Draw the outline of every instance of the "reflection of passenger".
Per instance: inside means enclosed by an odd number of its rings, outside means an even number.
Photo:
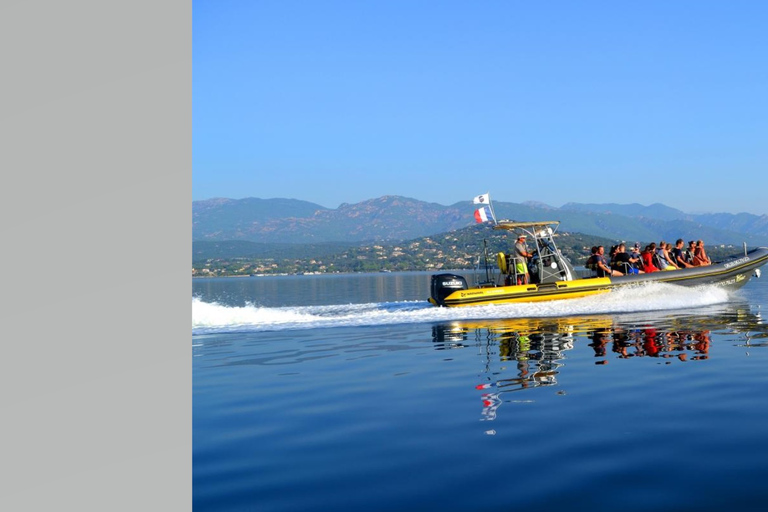
[[[524,359],[522,360],[518,360],[517,365],[519,382],[522,388],[528,388],[528,376],[530,372],[530,363],[528,359]]]
[[[658,342],[656,338],[657,334],[656,330],[652,328],[647,328],[649,329],[645,329],[644,336],[643,350],[646,355],[653,357],[658,357],[660,351],[660,347]]]
[[[528,387],[528,376],[530,372],[530,361],[529,352],[531,348],[530,338],[523,334],[518,334],[518,341],[517,350],[515,356],[517,363],[519,384],[524,388]]]
[[[686,342],[688,335],[685,331],[676,331],[675,334],[675,344],[673,348],[678,352],[677,358],[683,362],[687,361]]]
[[[595,357],[606,357],[606,347],[609,340],[610,334],[607,329],[602,329],[593,332],[592,338],[592,343],[589,344],[593,349],[595,353]],[[607,360],[603,360],[601,361],[596,361],[595,365],[596,364],[607,364]]]
[[[632,345],[629,341],[629,336],[627,332],[619,329],[614,329],[613,336],[613,343],[612,352],[617,353],[619,358],[627,358],[632,356],[628,352],[628,348]]]
[[[626,331],[619,327],[615,327],[611,329],[599,329],[591,332],[589,346],[594,350],[595,358],[604,358],[607,354],[607,344],[612,341],[611,351],[620,359],[627,359],[633,357],[677,358],[681,361],[707,359],[711,342],[709,331],[659,331],[653,327]],[[596,364],[607,364],[607,360],[596,361]],[[689,358],[689,352],[694,352],[695,356]]]
[[[694,350],[699,354],[691,359],[698,360],[707,359],[710,345],[710,338],[709,331],[702,331],[695,334],[694,337],[695,342],[693,346]]]

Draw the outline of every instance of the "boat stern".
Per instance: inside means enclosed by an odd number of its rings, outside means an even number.
[[[435,306],[445,306],[444,299],[448,296],[459,290],[466,290],[468,287],[466,279],[463,276],[447,273],[437,274],[432,276],[430,286],[431,296],[428,301]]]

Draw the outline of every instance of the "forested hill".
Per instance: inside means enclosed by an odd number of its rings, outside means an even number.
[[[474,225],[453,231],[401,242],[382,243],[378,242],[361,244],[354,246],[339,244],[270,244],[238,241],[220,242],[201,241],[193,242],[193,276],[206,276],[350,272],[403,271],[475,268],[486,254],[494,265],[496,252],[509,252],[514,244],[514,235],[502,230],[494,230],[489,223]],[[579,233],[557,232],[557,246],[576,266],[584,263],[593,245],[603,245],[607,248],[619,241]],[[714,260],[741,252],[742,247],[709,245],[709,254]],[[625,240],[630,243],[649,241],[637,240]]]
[[[387,242],[403,241],[452,231],[474,225],[475,205],[468,201],[447,206],[399,196],[385,196],[353,204],[343,204],[334,209],[295,199],[213,199],[193,202],[193,241],[235,241],[296,244]],[[535,202],[517,203],[493,201],[496,218],[523,221],[560,221],[560,230],[568,232],[576,232],[614,240],[635,240],[650,241],[701,238],[711,244],[740,244],[744,242],[751,246],[768,245],[768,215],[718,213],[694,215],[660,204],[649,205],[587,204],[570,203],[558,208]]]

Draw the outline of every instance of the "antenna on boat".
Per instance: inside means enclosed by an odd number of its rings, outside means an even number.
[[[489,193],[487,194],[488,198],[488,202],[491,213],[492,218],[494,223],[494,225],[498,225],[498,222],[496,218],[494,208],[493,210],[492,202],[490,198],[490,194]]]
[[[487,239],[484,239],[484,253],[485,263],[486,279],[486,283],[488,283],[491,281],[490,278],[488,262],[488,256]]]

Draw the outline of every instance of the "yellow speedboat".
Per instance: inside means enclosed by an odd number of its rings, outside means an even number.
[[[579,275],[571,263],[557,248],[555,239],[559,221],[524,222],[501,221],[494,228],[524,234],[533,242],[533,256],[527,263],[530,279],[529,284],[510,284],[518,281],[517,269],[514,260],[504,253],[497,253],[494,269],[486,268],[485,279],[470,287],[465,277],[447,272],[431,276],[431,296],[428,301],[434,305],[448,307],[544,301],[578,298],[609,292],[618,287],[651,282],[661,282],[686,286],[710,284],[734,289],[743,286],[754,275],[759,278],[761,266],[768,262],[768,247],[759,247],[739,254],[707,266],[668,271],[610,277],[596,277]]]

